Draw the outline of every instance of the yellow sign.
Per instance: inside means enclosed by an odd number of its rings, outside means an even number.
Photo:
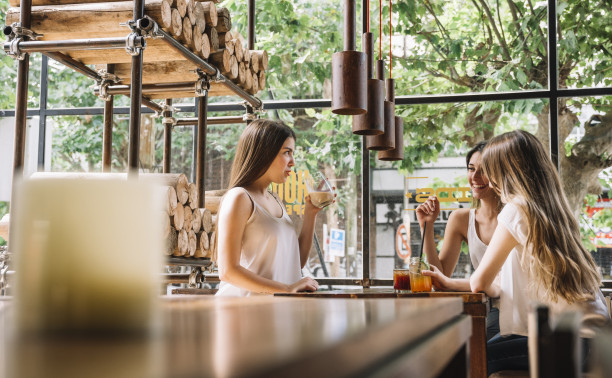
[[[309,170],[299,170],[296,172],[292,171],[286,182],[283,184],[272,183],[272,191],[278,195],[281,200],[285,202],[288,214],[290,215],[294,214],[299,215],[303,215],[304,211],[304,198],[307,193],[305,182],[305,178],[309,176]]]
[[[471,193],[471,187],[442,187],[437,189],[431,188],[417,188],[416,191],[415,201],[419,203],[424,203],[429,197],[434,195],[437,196],[440,202],[470,202],[472,198],[466,195]],[[412,198],[412,194],[409,192],[405,195],[408,199]]]

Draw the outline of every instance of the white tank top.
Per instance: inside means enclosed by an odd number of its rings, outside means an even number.
[[[260,276],[286,284],[292,284],[302,278],[301,273],[298,238],[295,230],[283,204],[277,200],[282,209],[282,214],[280,218],[272,215],[263,207],[256,202],[244,188],[236,187],[229,191],[240,190],[246,192],[253,204],[253,211],[246,223],[243,235],[240,262],[241,266]],[[242,296],[261,295],[250,291],[234,286],[226,282],[221,282],[216,296]]]
[[[478,267],[482,259],[487,248],[487,245],[482,242],[478,236],[475,225],[475,209],[470,209],[469,214],[469,219],[467,235],[467,241],[469,250],[469,254],[474,270]]]

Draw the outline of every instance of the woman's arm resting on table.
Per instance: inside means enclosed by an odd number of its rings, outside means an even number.
[[[318,284],[311,278],[304,278],[295,283],[288,285],[262,277],[240,266],[240,259],[243,235],[246,224],[253,210],[253,205],[247,194],[242,191],[231,191],[224,200],[219,213],[217,234],[218,233],[218,263],[220,279],[233,285],[255,292],[264,293],[289,292],[309,290],[313,291],[318,289]]]
[[[495,278],[512,250],[518,243],[505,226],[498,224],[487,249],[480,264],[470,279],[471,292],[484,292],[491,297],[498,297],[500,289],[498,286],[493,284]]]

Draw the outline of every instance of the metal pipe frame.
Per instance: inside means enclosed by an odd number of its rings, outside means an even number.
[[[151,84],[146,84],[142,85],[141,90],[143,94],[152,94],[174,92],[178,92],[195,91],[195,82],[193,83],[173,83]],[[131,91],[131,85],[111,85],[107,87],[107,93],[113,95],[130,95]],[[99,93],[99,87],[94,88],[94,92],[97,96]]]
[[[362,287],[370,287],[370,267],[371,259],[370,250],[371,246],[370,239],[370,204],[371,200],[370,189],[370,152],[366,147],[366,136],[361,137],[361,173],[362,177],[361,188],[362,193],[361,200],[361,221],[362,267]],[[368,10],[367,6],[362,6],[362,33],[367,33],[367,24]],[[345,29],[347,26],[346,14],[350,11],[345,10]],[[349,38],[345,33],[345,51],[347,46],[346,40]],[[354,44],[355,32],[353,24],[353,44]],[[345,1],[346,6],[351,2],[355,6],[353,1]],[[353,22],[354,24],[354,13],[353,15]],[[355,12],[354,7],[352,12]]]
[[[113,117],[114,100],[114,96],[111,95],[104,103],[103,137],[102,164],[102,172],[111,172],[112,162],[112,139]],[[114,71],[114,65],[107,65],[107,72],[113,75]]]
[[[39,52],[54,52],[61,51],[84,50],[118,49],[125,48],[127,37],[119,37],[115,38],[83,39],[50,41],[20,41],[17,45],[19,50],[26,53]],[[10,51],[10,43],[6,42],[3,46],[5,52]]]
[[[214,81],[223,84],[234,93],[259,110],[263,104],[261,100],[251,95],[222,75],[218,69],[202,59],[162,29],[158,29],[158,34],[163,37],[163,40],[173,47],[186,58],[200,68],[205,73],[212,77]]]
[[[225,116],[221,117],[209,117],[206,121],[207,125],[235,124],[243,123],[245,122],[242,116]],[[177,120],[175,126],[194,126],[198,125],[198,118],[184,118]]]
[[[129,134],[128,159],[128,177],[138,177],[139,155],[141,114],[142,96],[142,82],[143,60],[143,50],[141,47],[136,54],[132,56],[131,69],[130,107]],[[134,0],[133,17],[134,24],[144,16],[144,0]],[[135,29],[132,31],[137,37],[141,36],[140,29]]]
[[[164,140],[163,163],[163,173],[171,173],[171,152],[172,136],[172,132],[173,122],[164,122]],[[165,119],[170,120],[173,112],[170,110],[172,105],[172,99],[165,99],[166,110],[162,114]]]
[[[40,72],[41,80],[39,101],[40,107],[39,126],[38,149],[38,171],[44,170],[46,143],[46,119],[48,92],[48,87],[46,78],[48,77],[48,57],[42,54],[41,61],[41,74]],[[45,80],[41,79],[45,78]]]
[[[197,145],[195,159],[197,161],[196,170],[196,181],[195,179],[198,195],[198,208],[205,208],[205,181],[206,175],[205,171],[206,163],[206,145],[207,123],[208,90],[205,95],[198,98],[198,110],[197,114],[198,118],[197,131]]]
[[[548,3],[548,76],[548,89],[550,93],[549,110],[549,132],[550,154],[551,160],[559,172],[560,169],[558,156],[559,154],[559,136],[557,124],[558,122],[558,74],[557,37],[556,33],[557,29],[557,4],[556,0],[549,0]]]
[[[27,101],[28,85],[29,63],[29,54],[25,54],[24,59],[18,61],[18,65],[16,91],[15,126],[13,176],[23,174],[23,170],[25,149],[26,127]],[[32,0],[22,0],[20,4],[20,22],[22,27],[29,29],[31,26],[31,14]],[[13,188],[15,185],[15,180],[13,180]]]
[[[250,50],[254,50],[255,42],[255,0],[248,0],[248,29],[247,48]]]

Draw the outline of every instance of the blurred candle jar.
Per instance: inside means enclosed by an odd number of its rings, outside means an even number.
[[[11,228],[11,251],[16,257],[16,295],[15,329],[18,335],[71,334],[139,334],[149,332],[153,324],[162,252],[161,232],[162,228],[160,191],[155,184],[101,176],[95,179],[79,178],[49,178],[24,180],[18,187],[14,223]]]
[[[432,286],[431,277],[422,275],[420,271],[428,269],[425,263],[422,262],[419,257],[412,257],[410,260],[409,270],[410,274],[410,284],[412,292],[429,292],[432,290]]]

